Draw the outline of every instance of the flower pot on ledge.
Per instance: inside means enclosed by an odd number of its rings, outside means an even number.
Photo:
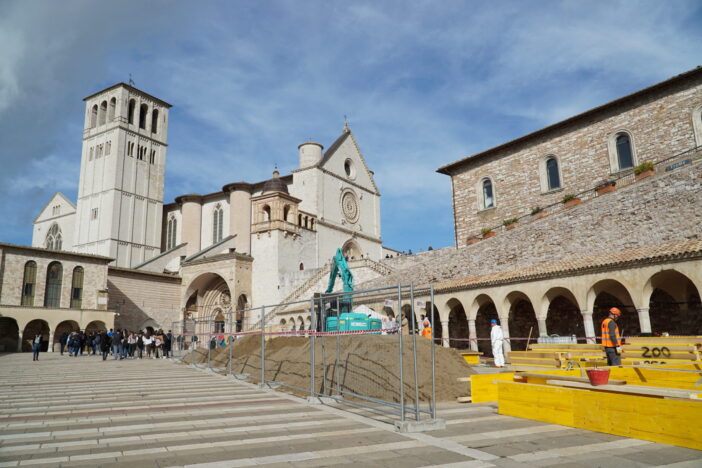
[[[467,240],[466,245],[472,245],[476,243],[480,242],[481,239],[477,237],[472,237]]]
[[[581,201],[582,200],[578,198],[574,198],[565,202],[564,203],[564,204],[566,208],[570,208],[575,206],[579,204]]]
[[[600,187],[596,189],[596,192],[598,196],[611,192],[615,191],[616,190],[616,186],[612,185],[605,185],[607,186]]]
[[[517,227],[518,223],[519,222],[513,222],[515,223],[511,223],[505,226],[506,230],[511,230]]]
[[[536,220],[546,217],[548,214],[548,212],[544,210],[532,215],[532,217]]]
[[[654,174],[655,170],[654,169],[650,169],[648,170],[647,170],[635,175],[635,180],[637,181],[648,177]]]
[[[496,234],[496,233],[491,231],[491,232],[486,233],[482,235],[482,239],[487,239],[495,236]]]

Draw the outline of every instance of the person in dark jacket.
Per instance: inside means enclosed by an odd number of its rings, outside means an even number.
[[[33,339],[32,341],[33,361],[38,361],[39,359],[39,353],[41,348],[42,340],[42,335],[40,334],[36,334]]]
[[[109,354],[111,346],[111,337],[106,333],[102,333],[100,337],[100,347],[102,355],[103,360],[104,362],[107,358]]]
[[[121,354],[122,348],[121,350],[122,335],[120,331],[116,329],[113,333],[111,338],[113,355],[115,360],[119,359],[121,358]]]
[[[63,332],[60,336],[59,340],[60,346],[60,354],[63,355],[68,339],[69,335],[67,332]]]

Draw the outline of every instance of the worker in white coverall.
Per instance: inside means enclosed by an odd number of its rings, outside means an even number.
[[[499,368],[504,367],[504,360],[503,347],[504,335],[500,325],[497,324],[497,320],[493,319],[491,321],[491,334],[490,336],[492,345],[492,349],[494,360],[494,365]]]

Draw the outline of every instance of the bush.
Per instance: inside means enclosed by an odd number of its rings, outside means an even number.
[[[563,196],[562,202],[565,203],[569,201],[573,200],[577,197],[575,195],[571,194],[567,194]]]
[[[531,215],[535,215],[543,211],[543,209],[541,207],[537,206],[533,208],[531,212]]]
[[[602,181],[601,181],[596,185],[595,190],[597,190],[610,186],[616,186],[616,181],[614,180],[604,180]]]
[[[504,226],[507,226],[518,222],[518,218],[512,218],[510,219],[504,220],[503,223]]]
[[[481,234],[484,235],[488,234],[488,233],[492,232],[492,228],[484,228],[481,230]]]
[[[645,161],[635,167],[634,170],[635,175],[638,175],[649,170],[654,170],[655,166],[653,162],[649,161]]]

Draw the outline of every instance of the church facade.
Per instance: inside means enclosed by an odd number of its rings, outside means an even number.
[[[172,105],[127,84],[119,83],[85,98],[86,106],[78,197],[76,204],[60,193],[55,194],[34,221],[32,246],[114,258],[110,271],[119,287],[120,304],[112,304],[121,312],[118,321],[135,328],[145,325],[163,326],[183,318],[205,318],[227,309],[243,309],[278,302],[322,270],[340,246],[349,258],[379,261],[384,255],[381,236],[380,193],[351,130],[345,125],[339,137],[326,150],[317,142],[304,142],[297,149],[298,168],[283,176],[276,170],[268,181],[234,182],[207,194],[183,194],[170,203],[164,203],[164,178],[166,162],[169,109]],[[124,304],[139,304],[140,289],[148,288],[150,278],[180,278],[177,288],[170,281],[167,291],[178,296],[176,304],[156,321],[142,313],[132,322]],[[134,279],[127,284],[120,279],[131,272]]]

